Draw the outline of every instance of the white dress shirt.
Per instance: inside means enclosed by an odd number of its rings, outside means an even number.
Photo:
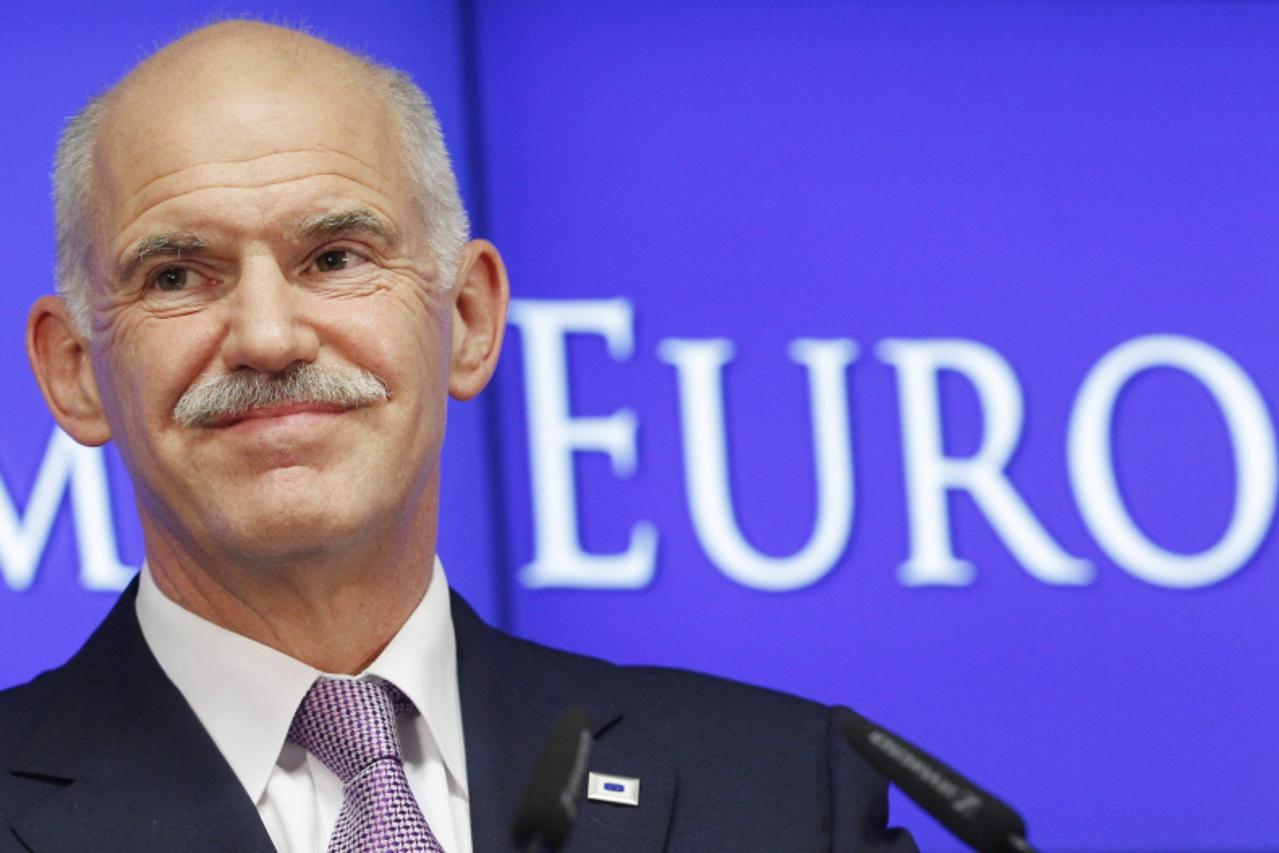
[[[327,767],[299,746],[285,740],[292,718],[315,678],[326,674],[267,646],[216,625],[188,611],[163,595],[144,565],[135,607],[145,640],[164,671],[186,699],[254,803],[275,846],[281,853],[324,853],[343,803],[342,783]],[[360,677],[374,676],[394,683],[421,713],[400,715],[397,722],[407,780],[435,835],[448,853],[471,853],[469,801],[454,637],[446,576],[437,557],[427,593],[398,633]]]

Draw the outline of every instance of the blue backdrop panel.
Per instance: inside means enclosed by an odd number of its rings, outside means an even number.
[[[510,563],[523,580],[513,599],[514,626],[537,639],[622,659],[695,667],[853,705],[928,745],[1019,805],[1047,849],[1234,847],[1279,844],[1279,819],[1264,794],[1279,769],[1279,741],[1270,722],[1279,684],[1267,652],[1279,578],[1273,548],[1276,254],[1279,8],[1221,3],[490,3],[480,4],[479,30],[491,232],[506,253],[521,306],[500,379],[508,441],[503,468],[513,507]],[[836,449],[846,415],[852,464],[813,439],[815,416]],[[949,844],[928,820],[903,812],[928,848]]]
[[[9,277],[0,294],[0,375],[7,411],[0,423],[0,547],[0,648],[0,686],[15,683],[62,661],[78,647],[114,599],[114,592],[85,588],[96,585],[77,555],[86,544],[102,546],[104,529],[116,545],[93,552],[110,581],[110,567],[140,565],[142,549],[128,480],[114,453],[65,453],[69,445],[50,442],[54,427],[31,376],[23,346],[26,313],[35,296],[53,291],[53,230],[48,179],[56,138],[66,119],[159,45],[220,16],[205,3],[132,4],[124,10],[99,4],[26,4],[8,16],[8,47],[0,58],[0,85],[5,105],[3,147],[8,191],[0,199],[0,215],[8,226],[0,247]],[[474,208],[464,92],[467,82],[458,3],[436,3],[411,9],[394,2],[363,3],[360,16],[350,14],[350,4],[335,2],[275,2],[236,7],[236,13],[312,28],[318,34],[410,72],[433,96],[465,195]],[[490,503],[484,454],[485,424],[482,403],[451,407],[444,467],[441,554],[451,579],[485,615],[494,615],[497,601],[492,539],[486,517]],[[37,516],[44,505],[57,514],[50,527]],[[99,501],[94,487],[105,482],[110,504]],[[48,501],[34,501],[40,481],[46,483]],[[95,462],[107,465],[105,481],[95,470]]]

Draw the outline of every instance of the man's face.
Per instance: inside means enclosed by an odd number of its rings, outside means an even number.
[[[426,242],[427,232],[384,107],[356,82],[323,85],[299,76],[266,81],[240,69],[206,81],[173,80],[172,90],[132,93],[112,109],[102,135],[95,186],[98,247],[91,360],[111,428],[132,473],[148,535],[194,555],[218,558],[286,560],[356,545],[423,511],[433,518],[449,374],[452,297]],[[196,382],[239,372],[275,376],[297,362],[367,371],[386,385],[388,399],[352,409],[317,404],[256,410],[201,426],[183,426],[172,415],[179,400]]]

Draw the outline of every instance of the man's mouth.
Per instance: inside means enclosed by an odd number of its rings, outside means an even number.
[[[255,407],[243,412],[229,413],[213,420],[205,426],[212,428],[223,428],[233,426],[242,422],[284,417],[299,414],[337,414],[347,411],[347,407],[335,403],[321,402],[284,402],[277,404]]]

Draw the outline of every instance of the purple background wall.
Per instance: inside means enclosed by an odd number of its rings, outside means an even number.
[[[1279,65],[1274,60],[1279,8],[1235,3],[749,3],[447,2],[412,11],[370,3],[355,20],[343,4],[256,4],[265,17],[308,22],[322,34],[408,69],[435,97],[477,226],[504,250],[521,307],[489,399],[451,411],[442,550],[452,580],[492,619],[523,635],[621,660],[688,666],[856,707],[926,745],[1016,803],[1045,849],[1232,849],[1279,846],[1279,815],[1265,795],[1279,770],[1279,742],[1269,721],[1279,690],[1268,650],[1279,582],[1272,539],[1274,366],[1272,282],[1279,267]],[[27,304],[51,287],[52,231],[45,178],[61,120],[150,49],[210,15],[204,5],[109,13],[90,6],[20,11],[3,58],[6,235],[0,242],[12,285],[0,292],[0,371],[11,413],[0,422],[0,478],[19,515],[29,505],[52,426],[26,369],[20,338]],[[964,463],[1007,420],[1017,444],[998,478],[1026,507],[1022,520],[959,488],[944,497],[950,549],[972,569],[916,584],[898,567],[925,545],[905,442],[933,420],[906,410],[904,352],[937,354],[940,339],[1012,372],[941,371],[936,418],[946,456]],[[1069,444],[1086,380],[1110,350],[1151,334],[1207,344],[1186,369],[1160,367],[1137,374],[1117,393],[1110,441],[1081,445],[1094,463],[1108,447],[1121,504],[1146,542],[1173,555],[1212,552],[1242,508],[1259,513],[1239,551],[1214,577],[1124,557],[1099,529],[1070,474]],[[92,628],[112,596],[81,588],[70,500],[55,522],[29,589],[0,578],[0,684],[15,683],[66,657]],[[749,577],[696,527],[714,501],[690,489],[682,411],[718,397],[703,387],[682,402],[677,353],[716,351],[710,340],[733,345],[721,378],[733,515],[746,548],[781,560]],[[796,338],[855,357],[826,394],[847,417],[853,468],[825,465],[826,484],[852,483],[846,528],[806,583],[762,590],[808,542],[824,503],[818,497],[808,372],[787,355]],[[614,452],[546,453],[531,396],[563,389],[570,416],[613,430]],[[121,560],[136,565],[141,553],[124,475],[115,466],[110,477]],[[612,349],[599,329],[566,336],[562,363],[532,324],[565,320],[577,299],[588,326],[614,318]],[[582,572],[530,568],[572,519]],[[1052,572],[1009,542],[1019,524],[1075,562]],[[619,583],[614,562],[646,523],[655,534],[655,555]],[[929,819],[894,805],[927,850],[955,846]],[[1234,398],[1202,379],[1219,362],[1235,365]],[[1251,444],[1230,432],[1233,417],[1258,426]],[[996,391],[1019,390],[1024,418]],[[554,461],[571,463],[568,479],[550,476]]]

